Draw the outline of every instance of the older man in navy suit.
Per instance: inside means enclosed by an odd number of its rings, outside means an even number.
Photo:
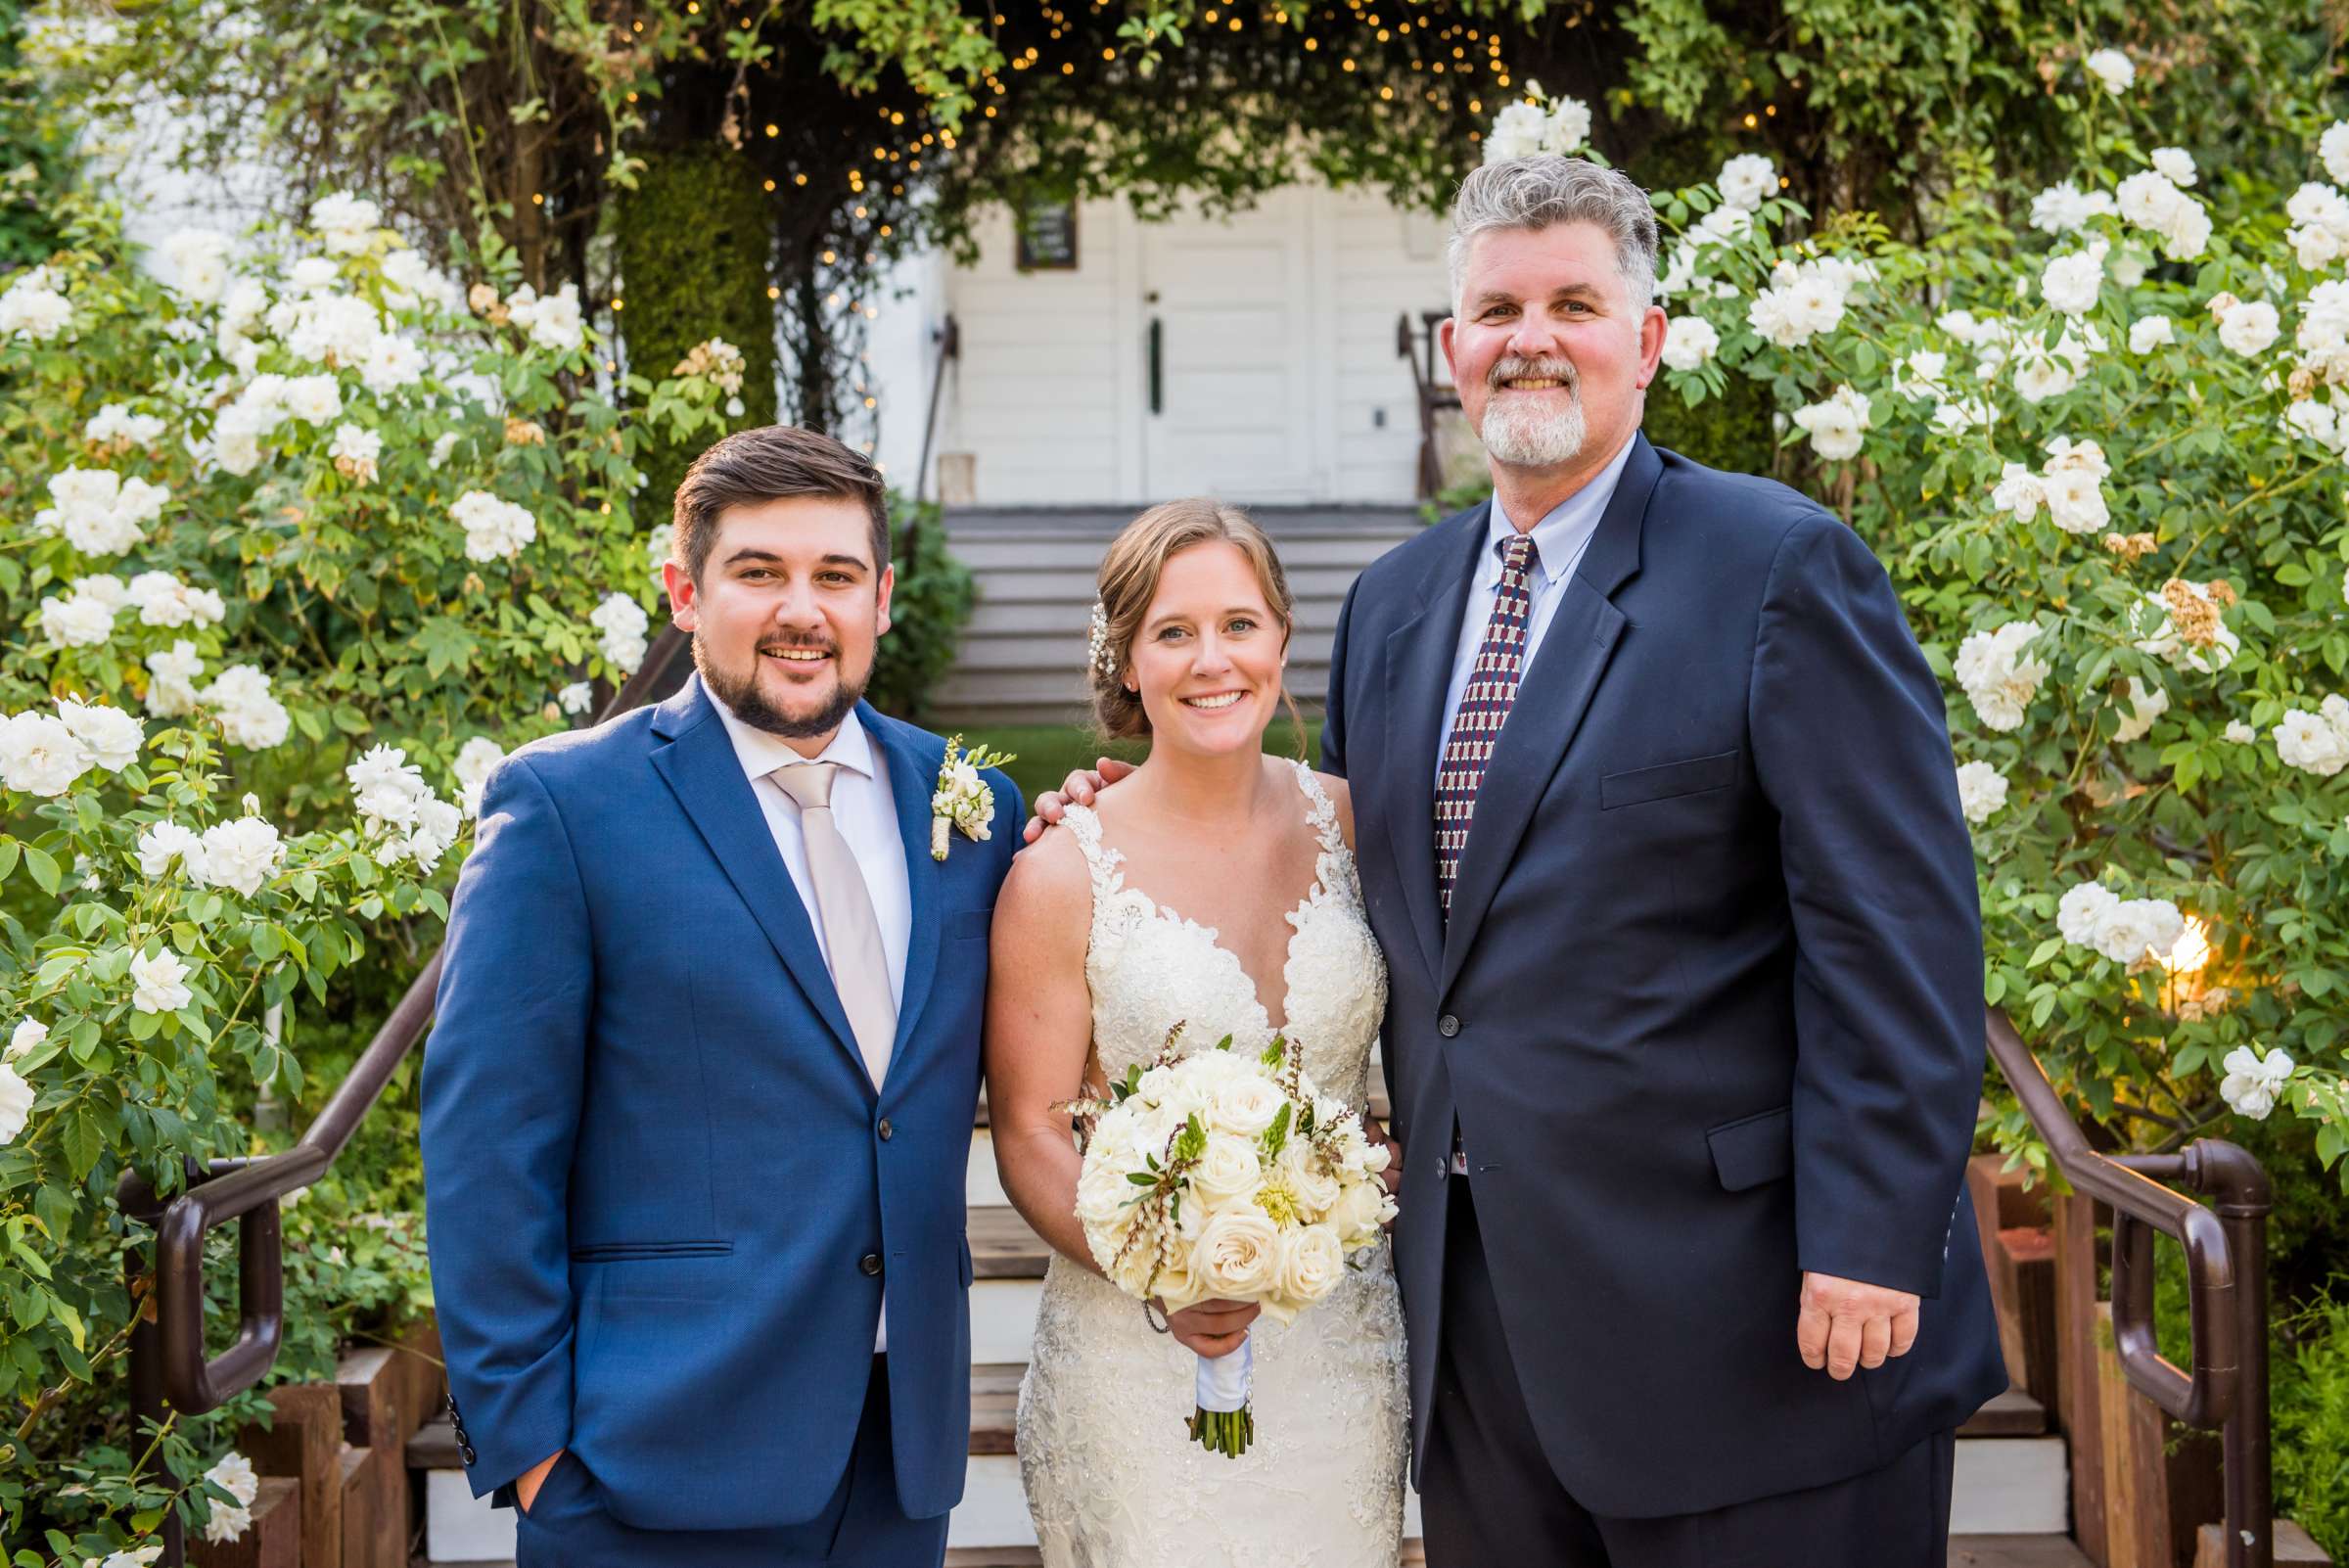
[[[462,1452],[476,1486],[519,1506],[519,1557],[526,1568],[687,1568],[734,1564],[937,1568],[964,1477],[969,1367],[964,1176],[976,1101],[989,924],[1017,836],[932,849],[932,797],[944,743],[861,703],[893,587],[884,487],[869,461],[826,437],[775,427],[731,435],[698,459],[679,488],[668,585],[677,623],[693,633],[698,676],[661,707],[521,749],[487,787],[480,841],[460,879],[424,1077],[423,1132],[433,1272]],[[990,773],[998,823],[1019,820],[1016,789]]]
[[[1322,759],[1353,785],[1365,900],[1393,977],[1384,1037],[1404,1176],[1395,1245],[1409,1330],[1414,1458],[1432,1568],[1943,1568],[1957,1426],[2006,1384],[1963,1182],[1982,1073],[1981,945],[1973,868],[1938,687],[1874,556],[1839,520],[1778,484],[1715,472],[1652,446],[1637,429],[1666,330],[1653,297],[1658,233],[1645,194],[1616,171],[1546,156],[1486,165],[1459,190],[1451,254],[1455,312],[1441,334],[1466,414],[1489,449],[1496,493],[1371,565],[1347,597],[1334,647]]]

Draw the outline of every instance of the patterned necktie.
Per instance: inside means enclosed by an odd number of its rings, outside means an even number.
[[[839,763],[789,763],[768,775],[798,806],[808,866],[832,979],[872,1082],[877,1088],[884,1080],[893,1049],[898,1011],[879,924],[864,878],[828,803]]]
[[[1520,683],[1530,608],[1529,579],[1539,564],[1538,550],[1529,534],[1517,533],[1497,545],[1502,559],[1502,571],[1489,622],[1446,745],[1435,797],[1435,832],[1440,903],[1447,920],[1461,856],[1471,829],[1477,793]]]

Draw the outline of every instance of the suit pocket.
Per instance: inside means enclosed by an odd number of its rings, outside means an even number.
[[[954,910],[947,916],[946,935],[949,939],[970,938],[985,938],[990,934],[992,908]]]
[[[601,1262],[727,1256],[733,1252],[731,1241],[704,1240],[678,1241],[614,1242],[580,1244],[570,1248],[570,1258],[576,1262]]]
[[[1725,1191],[1741,1191],[1785,1177],[1792,1173],[1791,1106],[1783,1106],[1738,1119],[1708,1130],[1706,1135],[1719,1179]]]
[[[1734,750],[1721,754],[1605,775],[1600,780],[1600,808],[1611,809],[1726,787],[1734,781],[1740,752]]]

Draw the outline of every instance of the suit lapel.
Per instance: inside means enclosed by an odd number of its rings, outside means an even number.
[[[1446,695],[1465,608],[1488,527],[1489,501],[1444,527],[1458,531],[1444,569],[1429,581],[1418,614],[1391,632],[1385,644],[1386,713],[1390,719],[1383,771],[1398,780],[1388,820],[1391,845],[1404,898],[1429,972],[1440,969],[1444,923],[1438,899],[1433,835],[1433,778],[1445,738],[1441,732]]]
[[[1526,674],[1477,794],[1474,818],[1462,855],[1439,967],[1439,996],[1454,982],[1542,796],[1564,758],[1628,623],[1610,598],[1639,569],[1640,531],[1662,464],[1643,435],[1635,435],[1635,446],[1596,530]]]
[[[887,759],[889,784],[906,864],[911,921],[891,1070],[903,1058],[935,979],[943,930],[942,866],[930,853],[932,786],[943,759],[943,749],[923,739],[908,726],[880,715],[868,705],[859,705],[859,717]]]
[[[650,753],[653,765],[672,792],[805,994],[870,1090],[870,1080],[802,899],[774,845],[771,832],[725,729],[696,674],[657,712],[653,729],[664,742]]]

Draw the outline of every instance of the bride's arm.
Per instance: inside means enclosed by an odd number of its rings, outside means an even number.
[[[1098,1273],[1074,1212],[1080,1163],[1069,1115],[1050,1107],[1081,1095],[1092,1025],[1084,962],[1091,913],[1089,879],[1078,846],[1066,831],[1049,835],[1018,855],[998,896],[991,931],[985,1053],[990,1133],[1005,1194],[1029,1224],[1057,1251]]]

